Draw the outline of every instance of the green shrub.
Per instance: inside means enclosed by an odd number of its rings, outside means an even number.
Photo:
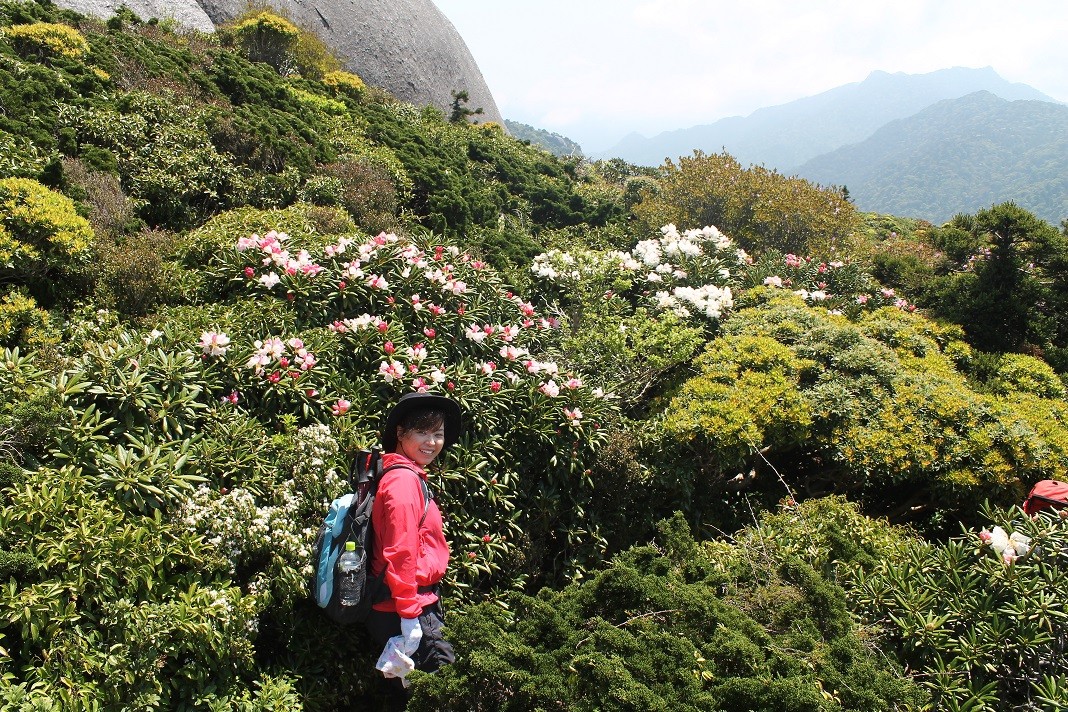
[[[988,510],[983,513],[996,528],[992,531],[968,532],[940,545],[911,540],[904,553],[878,562],[869,573],[857,575],[850,587],[850,599],[867,620],[884,628],[898,657],[917,673],[917,680],[932,692],[937,709],[1056,709],[1068,703],[1065,645],[1066,631],[1064,603],[1068,594],[1068,531],[1063,518],[1044,514],[1032,520],[1022,516],[1020,511]],[[1025,535],[1002,553],[996,535]]]
[[[758,557],[740,547],[696,544],[679,517],[663,527],[657,547],[640,547],[622,554],[589,579],[558,591],[543,590],[537,597],[512,596],[507,609],[486,603],[450,617],[449,632],[458,650],[458,662],[430,676],[416,675],[411,710],[520,710],[556,708],[578,710],[716,709],[729,710],[888,710],[921,703],[924,695],[889,664],[864,646],[850,622],[842,591],[820,579],[810,568],[786,556]]]
[[[326,72],[321,79],[322,83],[338,92],[349,92],[358,95],[367,87],[364,82],[358,75],[346,71],[337,70]]]
[[[3,29],[3,36],[19,51],[25,55],[34,55],[42,59],[58,56],[79,59],[89,52],[89,45],[85,38],[78,30],[67,25],[39,22],[37,23],[10,26]]]
[[[733,237],[744,249],[758,255],[772,249],[785,253],[818,255],[825,259],[834,259],[849,252],[860,226],[853,206],[834,190],[824,189],[797,178],[790,178],[760,166],[745,168],[727,153],[707,155],[696,150],[693,156],[680,158],[678,164],[669,160],[660,170],[657,192],[647,192],[643,200],[633,207],[633,211],[648,229],[668,223],[702,226],[714,225]]]
[[[0,345],[5,347],[20,346],[42,347],[48,344],[52,330],[50,314],[38,307],[35,300],[19,291],[13,291],[4,295],[0,304]]]
[[[295,70],[293,52],[300,36],[300,30],[289,20],[268,9],[251,12],[235,21],[232,25],[224,30],[224,35],[233,41],[251,61],[266,63],[283,75]]]
[[[31,294],[47,307],[60,298],[68,298],[77,295],[77,275],[86,268],[93,251],[94,235],[88,221],[77,213],[71,200],[33,180],[21,178],[0,179],[0,274],[6,281],[25,286]]]

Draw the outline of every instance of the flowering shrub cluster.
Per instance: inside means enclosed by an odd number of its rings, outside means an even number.
[[[995,525],[976,534],[971,532],[936,545],[909,539],[906,554],[877,561],[869,572],[855,572],[847,588],[856,611],[884,630],[904,663],[917,672],[917,679],[932,692],[936,709],[1030,709],[1062,709],[1068,702],[1066,642],[1068,638],[1068,520],[1045,512],[1031,519],[1015,508],[1011,510],[983,510],[984,517]]]
[[[602,252],[588,251],[573,253],[556,250],[538,255],[530,269],[538,279],[550,283],[563,293],[580,283],[605,285],[605,297],[611,298],[613,290],[639,297],[657,311],[671,311],[682,317],[699,316],[715,322],[733,305],[730,284],[736,283],[749,257],[713,226],[679,232],[674,224],[662,226],[660,237],[641,241],[629,252],[611,251]]]
[[[883,287],[874,282],[857,263],[838,260],[824,261],[792,254],[784,254],[772,251],[763,254],[746,273],[744,283],[746,287],[764,286],[773,289],[783,289],[803,298],[808,304],[825,307],[834,314],[845,314],[855,319],[862,312],[891,306],[910,312],[915,311],[916,306],[896,293],[894,289]]]
[[[572,527],[590,486],[583,462],[600,439],[600,424],[615,407],[602,391],[558,364],[552,353],[559,336],[559,320],[504,287],[490,266],[450,245],[430,245],[388,233],[361,240],[344,234],[322,246],[300,244],[283,232],[275,230],[236,238],[232,250],[216,256],[215,275],[241,283],[248,299],[285,304],[302,327],[290,333],[243,333],[218,325],[199,331],[198,348],[206,368],[218,381],[214,395],[221,406],[250,411],[269,421],[289,413],[310,427],[329,427],[343,458],[375,441],[382,414],[399,395],[412,391],[446,393],[458,401],[468,416],[465,442],[478,443],[478,454],[466,451],[463,443],[451,456],[462,462],[447,467],[443,498],[456,500],[453,541],[459,560],[456,585],[464,589],[482,580],[517,585],[528,576],[556,576],[597,559],[601,541],[593,522],[583,521],[581,538],[570,534],[575,557],[545,569],[537,547],[524,553],[519,548]],[[331,485],[305,482],[322,499],[334,494]],[[542,495],[548,483],[555,483],[552,497]],[[483,490],[472,489],[472,476]]]

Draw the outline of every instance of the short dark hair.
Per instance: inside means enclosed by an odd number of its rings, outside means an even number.
[[[440,410],[432,408],[425,409],[415,409],[406,414],[398,424],[401,427],[406,431],[414,429],[434,429],[445,424],[446,416],[444,412]]]

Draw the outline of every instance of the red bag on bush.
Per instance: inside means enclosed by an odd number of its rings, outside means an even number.
[[[1029,516],[1045,509],[1060,509],[1068,506],[1068,483],[1052,480],[1041,480],[1035,484],[1023,504],[1023,509]]]

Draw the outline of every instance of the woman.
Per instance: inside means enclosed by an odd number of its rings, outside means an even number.
[[[428,487],[426,469],[444,449],[457,441],[461,427],[461,412],[457,403],[443,396],[426,393],[412,393],[404,395],[388,414],[383,434],[383,470],[395,466],[381,476],[372,510],[373,539],[371,572],[378,577],[383,571],[389,597],[374,604],[365,626],[378,644],[388,648],[391,637],[402,636],[402,651],[414,661],[416,669],[431,672],[454,661],[453,647],[442,637],[443,618],[439,598],[439,584],[448,566],[449,550],[443,532],[442,515]],[[402,679],[389,678],[391,695],[402,709],[406,697]]]

